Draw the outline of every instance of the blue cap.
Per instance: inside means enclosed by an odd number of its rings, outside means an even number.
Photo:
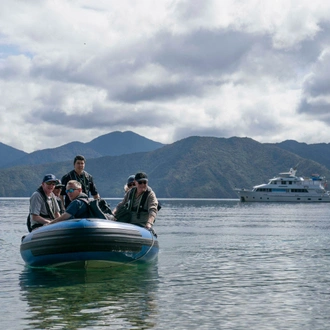
[[[59,180],[54,176],[56,175],[50,174],[46,174],[44,177],[42,182],[47,182],[52,181],[56,182]]]

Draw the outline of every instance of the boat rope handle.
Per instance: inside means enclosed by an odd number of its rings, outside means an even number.
[[[155,241],[154,239],[154,235],[150,230],[150,233],[152,237],[152,243],[149,248],[144,254],[137,258],[133,260],[126,263],[127,264],[132,263],[142,258],[151,250],[154,245]]]

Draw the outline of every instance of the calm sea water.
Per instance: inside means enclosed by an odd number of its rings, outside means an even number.
[[[155,228],[159,236],[160,250],[157,264],[147,267],[125,267],[93,271],[33,270],[26,267],[20,255],[19,248],[21,236],[26,233],[25,223],[28,207],[28,199],[0,199],[0,240],[1,244],[0,263],[0,283],[1,329],[260,329],[329,329],[330,322],[330,204],[244,204],[234,200],[163,200],[163,207],[159,214]],[[118,201],[109,200],[112,206]]]

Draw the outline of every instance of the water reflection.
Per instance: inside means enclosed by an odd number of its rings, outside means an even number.
[[[114,268],[103,270],[81,270],[77,271],[46,269],[36,269],[26,268],[20,275],[21,299],[27,301],[28,307],[26,322],[33,328],[44,329],[60,328],[65,329],[92,328],[96,327],[116,329],[124,326],[130,329],[149,329],[154,328],[158,312],[158,307],[155,301],[156,291],[158,287],[158,273],[157,265]]]

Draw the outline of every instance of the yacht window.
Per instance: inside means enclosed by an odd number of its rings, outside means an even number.
[[[306,193],[309,191],[306,189],[291,189],[291,192],[298,193]]]

